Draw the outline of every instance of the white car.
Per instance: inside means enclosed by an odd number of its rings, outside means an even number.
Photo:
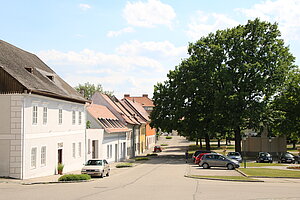
[[[110,167],[108,163],[105,159],[90,159],[92,160],[88,160],[83,168],[82,167],[81,173],[83,174],[87,174],[93,176],[98,176],[102,177],[105,176],[109,176],[110,172]]]

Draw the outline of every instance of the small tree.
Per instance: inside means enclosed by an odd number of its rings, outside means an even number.
[[[88,99],[90,99],[95,92],[98,92],[103,93],[107,95],[111,96],[113,95],[113,91],[104,91],[102,86],[101,84],[95,85],[88,82],[87,83],[81,84],[79,84],[79,85],[75,87],[76,91],[80,93],[83,93],[84,97]]]

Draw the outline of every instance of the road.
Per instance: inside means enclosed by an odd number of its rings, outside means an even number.
[[[90,200],[94,199],[101,200],[152,200],[156,199],[173,200],[228,199],[290,199],[288,200],[300,199],[300,180],[293,180],[281,179],[274,182],[270,179],[263,183],[249,183],[218,181],[185,178],[184,175],[189,166],[185,163],[183,150],[186,144],[182,139],[177,139],[175,146],[171,146],[162,153],[158,158],[154,158],[144,163],[129,169],[117,169],[108,177],[96,179],[90,182],[65,184],[35,185],[24,185],[9,183],[4,183],[0,184],[0,199],[7,200],[13,199],[32,200],[36,199],[43,200],[47,199],[80,200]]]

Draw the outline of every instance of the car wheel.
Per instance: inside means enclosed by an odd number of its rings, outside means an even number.
[[[234,168],[235,167],[231,164],[228,164],[227,167],[228,170],[233,170]]]
[[[292,164],[295,164],[295,161],[292,161]]]
[[[110,174],[110,170],[108,170],[106,174],[107,178]]]
[[[205,169],[208,169],[209,167],[210,166],[206,163],[205,163],[201,166]]]
[[[273,161],[270,161],[270,163],[273,163]]]

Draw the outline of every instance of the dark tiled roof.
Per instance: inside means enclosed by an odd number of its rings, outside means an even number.
[[[79,94],[76,90],[69,85],[62,79],[50,68],[41,60],[37,56],[33,54],[16,47],[4,41],[0,40],[0,67],[22,85],[30,92],[53,97],[79,102],[86,102],[86,99]],[[30,68],[31,72],[28,71]]]

